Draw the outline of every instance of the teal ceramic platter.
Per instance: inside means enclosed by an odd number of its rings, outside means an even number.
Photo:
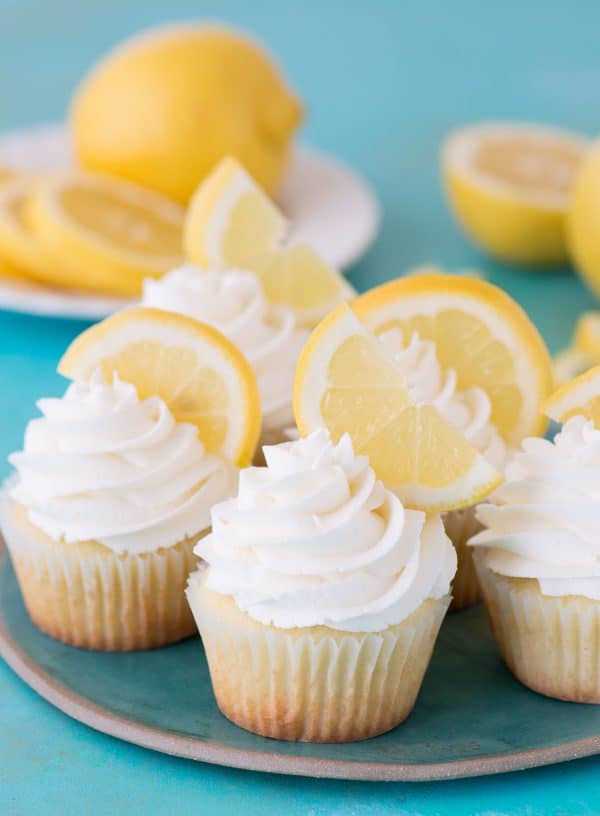
[[[157,751],[203,761],[254,770],[322,777],[381,780],[427,780],[480,775],[527,768],[600,753],[600,707],[554,701],[532,693],[517,682],[500,662],[481,607],[450,615],[445,622],[414,713],[403,725],[386,735],[358,743],[331,745],[289,743],[259,737],[239,729],[220,714],[216,705],[200,640],[196,638],[168,648],[128,654],[87,652],[55,642],[36,629],[28,619],[6,550],[0,541],[0,654],[21,678],[56,707],[97,730]]]

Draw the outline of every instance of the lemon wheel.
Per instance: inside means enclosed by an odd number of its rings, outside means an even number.
[[[140,399],[158,396],[166,402],[176,420],[195,424],[208,451],[220,454],[243,467],[251,461],[259,437],[261,417],[258,392],[252,368],[239,350],[216,329],[185,316],[152,308],[138,307],[124,310],[91,327],[74,340],[59,363],[59,372],[70,379],[88,379],[98,367],[108,379],[115,373],[123,380],[136,386]]]

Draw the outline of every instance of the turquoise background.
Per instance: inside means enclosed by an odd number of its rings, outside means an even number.
[[[347,160],[371,180],[381,198],[384,214],[382,232],[374,248],[349,274],[359,289],[398,275],[415,263],[441,262],[449,267],[478,266],[524,304],[554,351],[566,343],[578,312],[595,302],[568,270],[530,276],[492,263],[469,245],[453,224],[440,189],[437,162],[439,141],[451,126],[483,118],[524,119],[562,125],[593,135],[600,130],[600,6],[596,3],[504,2],[386,2],[241,0],[226,2],[122,2],[0,0],[0,129],[59,119],[65,112],[71,89],[84,69],[113,42],[145,25],[174,17],[222,19],[252,30],[278,54],[293,85],[308,103],[309,116],[302,138]],[[435,784],[366,784],[275,777],[212,767],[158,755],[98,734],[65,717],[35,695],[4,666],[0,664],[0,813],[10,816],[68,814],[168,814],[193,810],[203,814],[381,814],[513,816],[587,816],[600,811],[599,758],[506,776]],[[63,384],[53,370],[59,355],[84,324],[0,314],[0,383],[4,416],[0,430],[0,459],[20,445],[24,424],[33,414],[36,397],[61,393]]]

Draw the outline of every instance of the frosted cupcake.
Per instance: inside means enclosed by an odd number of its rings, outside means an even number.
[[[441,370],[434,342],[421,340],[417,333],[413,334],[408,345],[404,344],[402,333],[399,329],[391,329],[379,335],[380,340],[391,354],[405,377],[407,385],[416,401],[434,405],[443,416],[463,433],[467,440],[501,473],[507,459],[507,446],[491,420],[491,402],[483,388],[475,386],[463,391],[457,389],[457,375],[453,369]],[[473,506],[444,514],[445,528],[457,551],[458,566],[452,589],[453,598],[451,609],[456,610],[469,606],[481,600],[482,595],[470,550],[466,542],[481,529]]]
[[[308,336],[308,331],[297,327],[293,311],[285,306],[269,306],[257,277],[249,272],[234,270],[222,273],[203,271],[192,265],[186,265],[167,274],[159,280],[147,279],[144,284],[142,303],[146,306],[156,307],[188,315],[215,327],[233,342],[244,354],[252,366],[256,375],[261,404],[262,420],[261,444],[272,444],[286,440],[286,431],[294,426],[292,403],[293,380],[297,358]]]
[[[115,379],[106,383],[99,370],[89,381],[72,382],[62,398],[44,399],[37,404],[43,416],[28,423],[23,450],[8,457],[16,470],[4,492],[1,505],[2,527],[29,615],[38,627],[56,639],[81,647],[105,650],[131,650],[160,646],[190,636],[195,628],[183,593],[188,574],[197,564],[192,547],[209,530],[211,505],[236,493],[237,471],[220,457],[206,453],[194,425],[175,421],[168,407],[158,396],[140,401],[134,386]]]
[[[553,442],[534,438],[526,440],[506,469],[506,482],[494,493],[494,503],[480,504],[477,517],[486,529],[469,541],[475,551],[475,561],[492,627],[501,653],[508,666],[520,681],[539,693],[570,701],[600,704],[600,432],[582,417],[575,416],[567,421]]]
[[[190,575],[187,596],[203,640],[217,702],[224,715],[243,728],[273,738],[322,742],[340,742],[365,739],[393,728],[410,715],[449,602],[449,589],[456,567],[456,555],[438,516],[427,519],[422,512],[405,509],[398,498],[380,484],[364,455],[356,457],[348,435],[334,446],[323,429],[306,438],[264,449],[266,467],[241,471],[238,497],[217,505],[212,512],[213,532],[198,543],[195,552],[209,563]]]

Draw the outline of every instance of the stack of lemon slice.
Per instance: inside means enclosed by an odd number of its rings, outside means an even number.
[[[144,277],[158,277],[182,261],[182,231],[184,212],[178,205],[157,194],[116,179],[73,171],[45,177],[19,176],[0,186],[0,259],[3,267],[17,276],[71,289],[131,296],[138,294]]]

